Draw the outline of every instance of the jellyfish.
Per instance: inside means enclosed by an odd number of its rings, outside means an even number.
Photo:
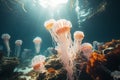
[[[80,52],[80,48],[82,41],[84,37],[84,33],[81,31],[75,31],[74,34],[74,49],[76,53]]]
[[[9,34],[5,33],[6,34],[2,34],[1,38],[3,39],[7,49],[7,55],[9,58],[10,54],[10,50],[11,52],[9,44],[9,40],[11,36]]]
[[[34,55],[31,53],[31,49],[28,49],[26,48],[22,50],[24,51],[21,53],[21,58],[22,62],[29,60],[27,59],[29,58]]]
[[[39,72],[40,70],[41,72],[45,69],[44,66],[46,58],[45,56],[41,55],[37,55],[36,57],[35,55],[31,62],[31,66],[32,66],[34,70]]]
[[[61,19],[55,22],[53,28],[52,26],[51,30],[53,34],[51,35],[56,43],[58,48],[60,51],[59,58],[60,56],[61,62],[62,62],[64,66],[67,71],[67,75],[69,80],[74,80],[73,77],[73,60],[72,62],[73,58],[72,56],[73,52],[73,48],[72,50],[73,43],[71,38],[71,34],[70,31],[72,27],[72,25],[70,21],[63,19]]]
[[[89,60],[89,58],[92,52],[93,52],[92,47],[93,46],[89,43],[83,43],[81,46],[81,51],[82,51],[84,56]]]
[[[22,40],[16,40],[15,43],[16,47],[15,48],[15,54],[18,58],[19,56],[20,58],[21,46],[23,42]]]
[[[33,39],[33,41],[35,45],[36,52],[37,54],[41,51],[40,50],[42,39],[40,37],[37,37]]]
[[[55,34],[53,30],[53,28],[56,22],[54,19],[51,19],[47,21],[44,23],[45,28],[46,28],[49,32],[52,38],[52,40],[55,46],[56,46],[56,42],[53,40],[56,40],[56,37],[54,36]]]

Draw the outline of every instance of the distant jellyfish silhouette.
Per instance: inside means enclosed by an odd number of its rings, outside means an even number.
[[[6,34],[2,34],[1,38],[3,39],[7,49],[7,55],[9,58],[10,54],[10,50],[11,52],[9,44],[9,40],[11,36],[9,34],[5,33]]]
[[[82,51],[84,56],[89,60],[89,58],[92,52],[93,52],[92,45],[89,43],[83,43],[81,46],[81,51]]]
[[[15,45],[15,53],[16,57],[20,57],[21,47],[21,46],[23,42],[22,40],[16,40],[15,43],[16,47]]]
[[[23,62],[25,61],[32,56],[33,56],[31,53],[31,49],[25,49],[27,48],[23,49],[22,53],[21,54],[21,58]]]
[[[80,48],[82,41],[84,37],[84,33],[81,31],[75,31],[74,34],[74,49],[76,53],[79,52],[80,52]]]
[[[42,39],[39,37],[37,37],[33,39],[34,44],[35,46],[36,54],[39,54],[40,52],[41,45]]]

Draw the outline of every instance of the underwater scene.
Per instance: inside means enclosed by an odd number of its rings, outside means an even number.
[[[120,6],[118,0],[0,0],[0,58],[0,80],[120,80],[120,12],[119,8]]]

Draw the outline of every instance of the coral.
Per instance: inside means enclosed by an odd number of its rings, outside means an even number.
[[[8,78],[14,74],[14,70],[16,66],[17,67],[19,63],[19,62],[18,58],[14,57],[5,57],[1,55],[2,54],[4,53],[0,53],[0,76],[0,80],[7,80],[7,79],[11,80]]]
[[[87,73],[89,73],[91,75],[94,80],[113,80],[113,78],[119,78],[118,76],[113,74],[115,72],[113,71],[119,70],[120,60],[120,47],[119,43],[120,45],[120,40],[113,40],[110,42],[108,42],[102,45],[98,52],[94,52],[91,56],[89,61],[87,65],[87,69],[86,67]],[[107,49],[111,47],[114,47],[108,51],[110,52],[106,52],[106,54],[103,54],[102,51]],[[102,53],[97,53],[100,52]]]
[[[60,59],[56,56],[50,56],[48,60],[47,60],[45,65],[46,71],[44,73],[40,73],[38,79],[39,80],[61,80],[59,79],[66,80],[67,78],[67,73],[60,61]]]

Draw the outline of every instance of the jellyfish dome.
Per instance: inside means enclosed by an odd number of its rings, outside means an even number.
[[[92,45],[89,43],[83,43],[81,46],[81,50],[86,58],[89,59],[90,56],[93,51],[92,49]]]
[[[18,46],[22,45],[23,41],[22,43],[22,40],[17,40],[16,39],[15,44]]]
[[[56,23],[55,23],[53,28],[52,29],[52,33],[53,31],[54,35],[52,35],[54,39],[55,42],[58,42],[56,44],[60,45],[61,44],[66,43],[64,44],[70,45],[71,43],[71,39],[72,41],[70,31],[72,26],[71,22],[67,20],[63,19],[59,19],[61,20],[57,20]]]
[[[72,26],[71,22],[64,19],[59,19],[61,20],[58,20],[54,29],[58,35],[70,32],[70,30],[72,27]]]
[[[46,57],[42,55],[38,55],[34,57],[31,62],[31,65],[35,71],[40,71],[44,69],[44,63],[46,59]]]
[[[75,31],[74,34],[74,39],[77,40],[82,40],[84,37],[84,33],[81,31]]]
[[[5,40],[9,40],[11,37],[9,34],[5,33],[6,34],[2,34],[1,38]]]
[[[45,28],[48,30],[52,29],[52,26],[53,28],[56,21],[53,19],[51,19],[47,21],[44,23]]]
[[[42,41],[43,40],[39,37],[37,37],[33,39],[33,42],[36,44],[40,44]]]

